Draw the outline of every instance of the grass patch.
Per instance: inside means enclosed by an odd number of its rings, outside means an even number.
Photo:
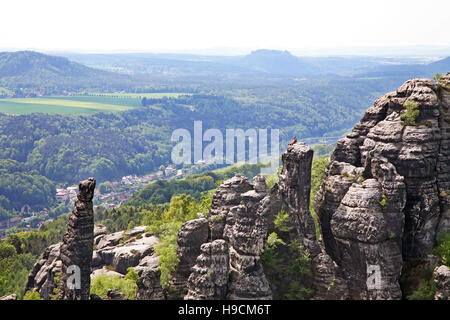
[[[126,296],[128,300],[134,300],[136,294],[137,288],[136,279],[137,281],[137,274],[133,268],[128,268],[126,278],[120,278],[115,275],[111,275],[101,274],[96,276],[92,281],[91,286],[90,293],[95,294],[101,297],[105,297],[110,289],[117,289]]]
[[[67,113],[87,113],[100,111],[109,112],[125,111],[130,109],[133,107],[102,103],[98,102],[80,101],[74,98],[70,99],[42,98],[11,98],[9,99],[0,99],[0,111],[5,113],[24,114],[27,110],[29,114],[34,112],[47,113],[65,113],[64,111],[68,111]],[[67,108],[70,110],[63,110]]]

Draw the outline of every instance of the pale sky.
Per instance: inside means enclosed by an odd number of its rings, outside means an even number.
[[[22,49],[96,52],[139,51],[162,52],[219,48],[261,48],[294,50],[303,48],[432,45],[450,46],[448,26],[450,19],[450,0],[378,0],[374,1],[354,0],[321,0],[299,1],[277,0],[226,0],[222,1],[210,0],[128,0],[124,1],[108,0],[30,0],[1,0],[0,49]]]

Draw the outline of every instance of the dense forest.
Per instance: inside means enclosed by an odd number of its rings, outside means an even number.
[[[366,105],[370,102],[372,95],[348,86],[329,84],[326,88],[306,86],[288,89],[274,88],[265,91],[257,90],[222,91],[215,94],[189,95],[176,98],[145,99],[142,106],[127,111],[112,113],[95,113],[87,115],[50,115],[46,114],[16,115],[0,114],[0,169],[5,175],[0,186],[0,195],[7,199],[0,202],[2,209],[19,209],[25,204],[38,208],[51,207],[55,192],[53,185],[70,185],[93,175],[100,182],[118,179],[127,174],[144,174],[156,171],[160,165],[170,163],[170,152],[174,143],[170,141],[171,133],[176,127],[192,131],[194,121],[202,121],[203,132],[209,128],[216,128],[224,132],[226,128],[254,129],[261,128],[280,128],[281,151],[292,136],[303,137],[330,135],[340,135],[355,122]]]

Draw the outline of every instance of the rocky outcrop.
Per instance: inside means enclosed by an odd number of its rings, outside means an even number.
[[[177,243],[178,243],[177,254],[179,261],[171,280],[171,285],[174,289],[170,294],[170,299],[182,299],[187,293],[187,281],[191,273],[191,269],[195,265],[197,257],[199,256],[201,252],[200,248],[202,244],[206,242],[208,238],[208,220],[203,217],[202,218],[191,220],[184,223],[178,234]]]
[[[0,301],[8,301],[17,300],[17,295],[15,294],[10,294],[12,295],[8,295],[6,296],[0,297]]]
[[[149,256],[153,255],[153,247],[159,240],[154,236],[148,235],[150,236],[143,236],[136,238],[134,238],[130,241],[126,241],[119,245],[102,247],[98,246],[93,256],[96,262],[95,265],[99,266],[103,265],[112,266],[117,273],[126,274],[129,267],[134,267],[138,266],[143,258]]]
[[[270,201],[270,210],[272,218],[281,210],[285,210],[289,215],[290,230],[288,240],[298,240],[309,255],[311,262],[309,267],[311,271],[311,276],[293,279],[288,280],[298,282],[298,286],[310,289],[313,293],[312,299],[345,299],[347,296],[347,288],[346,283],[342,278],[342,272],[319,244],[316,238],[316,231],[314,221],[310,212],[311,168],[313,156],[313,152],[311,148],[305,144],[298,142],[288,147],[287,151],[282,156],[283,167],[279,176],[279,182],[275,185]],[[286,259],[287,261],[291,258],[287,255]]]
[[[75,207],[69,219],[66,234],[64,235],[62,244],[60,250],[60,255],[62,263],[61,270],[61,278],[59,299],[64,300],[88,300],[90,292],[90,285],[91,263],[93,251],[94,229],[94,218],[93,205],[92,201],[96,182],[92,177],[87,180],[80,182],[77,196],[78,200],[75,203]]]
[[[433,275],[434,277],[434,281],[436,288],[435,300],[450,300],[450,270],[447,266],[443,265],[440,266],[435,268]]]
[[[141,272],[140,276],[137,281],[137,287],[138,287],[136,295],[136,300],[165,300],[166,296],[165,292],[160,284],[160,272],[156,266],[154,267],[146,268]]]
[[[254,178],[254,185],[250,184],[247,178],[242,176],[236,176],[222,183],[214,195],[208,219],[209,225],[209,241],[201,246],[201,253],[198,257],[188,282],[188,293],[184,298],[189,299],[268,299],[272,297],[270,287],[262,268],[261,258],[267,236],[269,212],[264,205],[269,199],[264,176],[258,176]]]
[[[291,230],[288,239],[298,240],[307,251],[311,259],[312,275],[301,285],[313,289],[316,293],[315,299],[342,299],[346,297],[347,287],[339,268],[319,245],[315,235],[315,226],[309,209],[310,177],[313,152],[308,146],[302,143],[296,143],[288,148],[282,158],[283,166],[278,182],[269,195],[264,176],[257,175],[254,179],[254,185],[250,184],[245,177],[237,176],[224,182],[217,190],[213,198],[209,216],[209,240],[200,247],[201,253],[197,258],[187,283],[188,292],[184,299],[272,299],[271,285],[266,277],[261,260],[269,230],[273,224],[274,217],[282,208],[289,213]]]
[[[55,280],[57,276],[61,274],[61,269],[62,263],[60,257],[60,251],[61,243],[58,243],[49,247],[45,250],[41,260],[34,265],[28,277],[28,280],[26,285],[25,292],[30,291],[37,291],[43,299],[48,300],[51,298],[50,295],[55,294],[54,290],[58,285]]]
[[[120,278],[124,277],[129,267],[133,267],[136,272],[141,276],[147,271],[156,270],[158,273],[159,258],[155,256],[153,248],[159,241],[159,239],[145,232],[146,226],[139,226],[128,231],[124,231],[108,234],[103,226],[95,225],[94,230],[101,230],[101,234],[97,234],[95,238],[96,245],[93,251],[90,275],[91,280],[101,274],[118,276]],[[59,285],[55,280],[61,272],[62,263],[60,253],[61,242],[46,249],[41,260],[35,264],[29,276],[25,291],[32,290],[38,291],[43,299],[50,299],[52,294],[54,294]],[[157,285],[159,285],[159,272],[157,278]]]
[[[188,280],[188,292],[184,299],[191,300],[221,300],[226,299],[227,295],[229,274],[229,254],[228,243],[222,239],[218,239],[201,245],[201,254],[196,258],[196,263]]]
[[[386,95],[376,101],[373,107],[369,108],[350,134],[339,141],[326,171],[326,176],[315,199],[315,210],[319,216],[325,250],[344,274],[349,289],[349,299],[401,299],[402,295],[399,280],[402,273],[407,273],[405,267],[408,261],[425,257],[436,244],[436,236],[449,230],[450,144],[450,112],[449,108],[450,94],[450,73],[438,84],[430,80],[422,79],[409,80],[395,92]],[[407,100],[418,103],[419,114],[415,120],[416,126],[401,117],[407,111],[404,106]]]

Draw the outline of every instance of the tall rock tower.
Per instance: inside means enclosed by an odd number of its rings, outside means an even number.
[[[67,230],[64,236],[60,252],[62,263],[59,300],[89,300],[91,265],[93,250],[93,234],[94,226],[93,199],[96,182],[94,178],[90,178],[87,180],[81,181],[79,185],[79,191],[77,195],[78,200],[75,203],[74,209],[69,219]]]

